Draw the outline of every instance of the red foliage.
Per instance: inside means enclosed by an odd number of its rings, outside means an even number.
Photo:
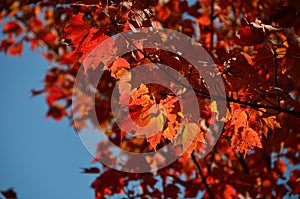
[[[73,115],[79,123],[77,128],[87,128],[91,123],[94,127],[109,128],[105,133],[114,144],[125,150],[139,153],[156,150],[169,143],[180,145],[187,151],[180,159],[155,173],[138,174],[120,172],[109,168],[104,165],[102,170],[95,167],[83,169],[83,173],[101,173],[92,184],[97,199],[109,197],[142,198],[195,198],[203,193],[203,198],[278,198],[300,194],[299,171],[300,158],[299,154],[300,94],[300,72],[299,68],[300,46],[300,33],[299,6],[296,0],[228,1],[200,0],[191,5],[190,1],[171,0],[167,1],[147,0],[104,1],[100,0],[86,1],[69,0],[65,1],[38,1],[33,4],[29,1],[4,1],[0,7],[0,19],[4,18],[9,20],[4,23],[2,33],[8,37],[1,39],[0,51],[10,55],[22,55],[23,42],[29,42],[32,50],[39,46],[47,49],[42,55],[55,66],[48,70],[44,79],[44,88],[32,92],[33,96],[44,93],[49,109],[46,116],[58,120]],[[223,79],[227,96],[209,96],[208,87],[204,82],[205,71],[197,72],[193,66],[181,57],[163,50],[143,48],[143,42],[137,43],[125,42],[118,46],[111,36],[124,31],[151,26],[155,28],[163,27],[181,32],[193,38],[207,50],[216,64],[216,72],[209,71],[211,77],[219,77]],[[184,98],[190,90],[177,88],[178,80],[174,79],[170,83],[175,89],[177,93],[153,84],[138,84],[132,79],[130,70],[147,63],[151,70],[157,67],[154,63],[166,64],[181,73],[190,84],[197,97],[201,118],[193,118],[183,115],[178,97]],[[203,146],[214,141],[213,137],[207,138],[209,125],[217,127],[221,122],[224,126],[221,136],[212,151],[203,158],[199,158],[198,154]],[[93,83],[80,76],[77,81],[86,81],[87,86],[79,90],[73,90],[73,85],[82,63],[86,74],[96,79],[96,71],[101,70],[103,74],[96,87],[91,88]],[[121,129],[112,119],[111,103],[129,107],[129,114],[123,116],[120,123],[125,129]],[[164,160],[163,154],[158,153],[154,156],[139,161],[145,161],[151,169]],[[109,58],[132,45],[138,46],[140,50],[127,53],[113,60]],[[221,117],[218,110],[218,100],[227,99],[226,116]],[[98,147],[98,157],[113,153],[105,143]],[[107,42],[99,51],[99,55],[91,61],[90,52],[103,41]],[[145,133],[127,122],[132,119],[139,126],[150,126]],[[139,139],[131,139],[129,132],[147,136]],[[117,99],[111,96],[115,85],[120,95]],[[14,197],[12,189],[1,193],[6,197]],[[91,90],[97,90],[95,97],[87,97]],[[79,92],[76,101],[71,100],[73,92]],[[96,118],[91,119],[92,110],[96,110]],[[141,74],[141,79],[152,74]],[[157,38],[160,42],[165,38]],[[73,110],[69,107],[73,103]]]

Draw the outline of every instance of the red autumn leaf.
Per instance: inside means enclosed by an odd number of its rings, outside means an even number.
[[[281,175],[282,175],[286,172],[287,168],[286,163],[282,160],[276,160],[274,163],[274,170],[275,170]]]
[[[48,111],[46,115],[47,118],[51,117],[58,121],[60,121],[63,117],[67,115],[67,113],[65,109],[62,105],[58,104],[54,104],[56,105],[51,106]]]
[[[290,179],[288,180],[287,184],[291,187],[292,191],[292,194],[300,194],[300,180],[299,182],[300,174],[300,170],[293,170],[291,173]]]
[[[22,53],[23,47],[23,43],[21,42],[19,42],[15,44],[11,46],[10,45],[9,52],[11,55],[18,55],[20,56]]]
[[[203,15],[197,19],[196,18],[196,22],[197,22],[202,26],[209,26],[211,24],[210,19],[210,17],[206,15]]]
[[[22,29],[21,26],[17,23],[19,22],[11,21],[9,22],[7,22],[3,27],[3,33],[15,33],[17,37],[22,31]]]
[[[223,192],[223,198],[226,199],[232,199],[237,198],[237,194],[238,195],[236,191],[233,186],[232,186],[228,184],[226,184]]]
[[[110,37],[104,34],[102,29],[91,28],[88,36],[87,37],[80,46],[78,50],[78,52],[82,52],[83,53],[81,59],[79,60],[83,62],[89,53],[97,46],[102,42]],[[95,68],[96,67],[92,68],[95,69]]]
[[[73,46],[78,47],[78,46],[85,38],[90,32],[90,28],[91,28],[90,24],[84,21],[83,19],[84,13],[78,13],[78,14],[72,17],[70,21],[70,25],[65,28],[64,31],[64,37],[67,39],[71,40],[72,47]]]
[[[45,90],[46,93],[48,93],[48,95],[46,99],[48,104],[51,106],[55,103],[54,102],[58,100],[63,98],[68,95],[68,91],[64,89],[57,87],[50,87]]]
[[[86,71],[90,67],[95,70],[96,68],[100,66],[101,62],[105,67],[113,61],[112,59],[114,56],[115,51],[114,46],[114,40],[108,36],[104,34],[102,29],[90,28],[87,36],[79,47],[76,51],[82,53],[80,60],[83,64],[84,67]],[[91,52],[94,48],[96,51],[96,56],[95,57],[95,53],[91,53]],[[104,44],[100,45],[102,42],[104,42]]]
[[[32,51],[36,49],[36,47],[40,46],[39,45],[39,41],[35,38],[33,38],[31,39],[30,48]]]
[[[177,198],[177,194],[180,193],[180,189],[174,184],[169,184],[162,190],[164,190],[164,194],[166,198]]]
[[[61,57],[60,62],[62,65],[68,64],[72,64],[77,62],[80,58],[80,53],[74,51],[72,52],[68,52],[64,53]]]
[[[236,41],[238,44],[247,45],[255,45],[263,43],[265,39],[265,37],[264,33],[262,29],[254,26],[251,24],[246,24],[246,26],[239,29],[236,36]]]
[[[57,34],[56,34],[52,32],[51,32],[47,34],[41,38],[42,40],[51,46],[55,46],[55,43],[58,42],[57,38]]]
[[[30,26],[33,31],[33,32],[38,33],[44,30],[42,29],[44,28],[42,20],[41,20],[38,18],[34,18],[29,21]]]
[[[53,62],[51,61],[55,60],[55,56],[51,53],[42,53],[42,56],[50,62]]]
[[[251,29],[248,25],[247,27],[243,27],[239,29],[236,36],[238,41],[243,44],[246,45],[256,44],[256,42],[254,42],[250,39],[259,39],[255,37],[257,36],[253,34],[255,33],[253,33],[252,34]],[[261,38],[260,36],[259,38]],[[260,42],[262,42],[261,40]]]
[[[2,49],[5,53],[6,54],[10,46],[14,44],[16,42],[11,38],[7,38],[9,39],[3,39],[1,42],[0,50],[2,51]]]

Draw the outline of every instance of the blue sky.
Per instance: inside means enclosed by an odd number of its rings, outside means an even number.
[[[85,174],[81,174],[81,168],[92,166],[90,163],[92,157],[84,147],[75,132],[66,119],[60,122],[45,118],[47,107],[43,96],[34,97],[30,97],[32,88],[38,89],[43,87],[42,81],[49,64],[38,52],[32,52],[25,46],[21,57],[16,57],[6,56],[0,52],[0,89],[1,93],[0,98],[0,157],[1,161],[0,172],[0,191],[13,187],[20,199],[61,199],[70,198],[74,199],[93,198],[94,194],[93,190],[89,187],[97,175]]]

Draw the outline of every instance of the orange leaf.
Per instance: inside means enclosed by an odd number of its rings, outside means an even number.
[[[194,21],[198,22],[201,26],[209,26],[211,22],[209,16],[208,15],[204,15],[199,18]]]
[[[111,70],[111,76],[117,78],[121,77],[117,75],[117,73],[118,71],[126,68],[126,69],[130,69],[130,64],[123,58],[118,58],[118,59],[114,61],[112,65],[109,69]]]
[[[252,60],[250,56],[246,53],[245,52],[241,52],[241,54],[245,57],[249,64],[252,64]]]
[[[234,187],[228,184],[226,184],[223,192],[223,198],[226,199],[230,199],[237,198],[237,193],[235,189],[233,188]]]
[[[231,140],[231,146],[234,148],[236,148],[236,150],[242,153],[244,153],[244,156],[254,147],[262,148],[261,137],[256,131],[249,127],[243,127],[240,130],[235,132]]]
[[[161,143],[160,142],[161,137],[162,133],[160,132],[155,135],[150,137],[147,137],[147,142],[149,142],[151,146],[152,146],[155,151],[156,149],[157,144]]]
[[[232,116],[231,125],[234,125],[235,127],[235,132],[238,132],[238,129],[241,127],[245,127],[247,124],[247,116],[246,112],[242,109],[238,109],[236,110],[235,110]]]
[[[263,132],[266,137],[267,137],[268,133],[268,129],[271,129],[273,132],[275,128],[281,128],[280,124],[276,121],[276,116],[269,116],[271,117],[263,118],[262,119],[264,123]]]

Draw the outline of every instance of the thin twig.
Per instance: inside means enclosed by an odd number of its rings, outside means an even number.
[[[202,181],[204,184],[208,194],[210,198],[210,199],[214,199],[214,195],[213,195],[211,190],[202,171],[200,165],[198,163],[194,154],[194,152],[192,152],[191,155],[192,160],[195,165],[196,168],[201,177]]]
[[[273,54],[275,63],[275,72],[274,77],[275,75],[274,79],[275,77],[275,89],[277,101],[277,106],[280,107],[280,100],[278,90],[278,63],[276,49],[274,50],[273,48],[272,52],[273,50]]]
[[[276,106],[273,102],[269,100],[261,93],[256,89],[254,87],[254,90],[256,93],[257,94],[264,100],[270,104],[270,105],[275,106]]]
[[[249,169],[247,163],[246,164],[245,160],[242,155],[238,152],[236,152],[236,155],[245,173],[249,173]]]

